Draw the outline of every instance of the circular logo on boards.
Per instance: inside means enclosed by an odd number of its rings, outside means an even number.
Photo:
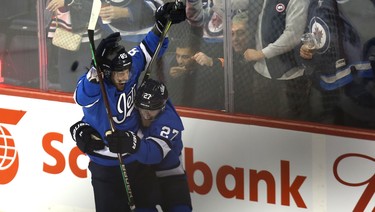
[[[19,162],[17,150],[16,150],[14,141],[11,135],[8,130],[4,127],[0,125],[0,184],[6,184],[13,180],[13,179],[16,175],[18,170]]]

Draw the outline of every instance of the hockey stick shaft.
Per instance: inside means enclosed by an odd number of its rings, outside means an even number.
[[[88,31],[89,33],[89,37],[91,49],[93,58],[94,63],[96,68],[98,72],[98,75],[100,87],[103,98],[103,102],[104,102],[108,118],[112,132],[115,130],[114,123],[112,118],[112,114],[109,105],[109,103],[107,94],[103,80],[103,75],[101,69],[100,71],[100,66],[96,65],[95,51],[95,47],[93,41],[93,31]],[[132,211],[135,211],[135,206],[134,199],[130,186],[129,179],[127,173],[126,168],[123,162],[122,157],[120,153],[117,153],[117,155],[119,162],[125,188],[127,193],[128,201],[130,207]]]
[[[146,69],[146,71],[142,81],[142,83],[148,79],[150,75],[152,66],[154,62],[158,56],[160,50],[166,37],[169,30],[172,24],[172,21],[170,20],[168,20],[164,29],[161,35],[156,49],[151,60],[148,65]],[[175,2],[176,8],[179,1],[179,0],[175,0]]]
[[[105,87],[103,79],[103,73],[100,67],[97,63],[97,59],[95,53],[96,48],[95,47],[94,36],[94,32],[97,20],[98,19],[101,6],[100,0],[93,0],[93,6],[89,23],[88,30],[88,34],[90,45],[92,58],[94,63],[94,65],[98,72],[98,76],[100,87],[101,92],[103,97],[103,102],[104,102],[108,120],[109,121],[112,132],[116,129],[112,118],[112,114],[110,109],[108,97]],[[117,155],[119,162],[123,180],[128,199],[128,203],[131,211],[135,211],[135,207],[134,198],[130,186],[129,180],[126,169],[125,165],[123,162],[122,157],[119,152]]]
[[[162,34],[161,35],[157,46],[153,56],[151,59],[151,60],[148,65],[143,79],[142,82],[146,81],[149,77],[151,73],[151,68],[153,64],[159,53],[164,41],[172,23],[173,22],[169,20],[166,25],[164,29]]]

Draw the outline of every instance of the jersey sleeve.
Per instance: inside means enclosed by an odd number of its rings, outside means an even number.
[[[181,134],[183,130],[183,126],[181,120],[174,110],[169,110],[167,106],[167,110],[163,112],[153,124],[147,129],[144,137],[142,138],[140,148],[136,154],[138,161],[145,164],[174,163],[179,163],[179,157],[181,153],[183,147],[182,142],[182,138]]]
[[[159,37],[156,35],[151,31],[150,31],[140,44],[129,51],[128,52],[132,57],[133,62],[132,65],[132,70],[133,74],[139,76],[142,71],[146,69],[151,61],[155,51],[159,42]],[[161,47],[158,57],[161,57],[167,49],[169,42],[168,38],[165,38]]]
[[[99,101],[101,95],[100,90],[100,85],[97,83],[93,83],[89,81],[86,77],[85,73],[79,80],[77,84],[77,86],[73,96],[75,101],[78,105],[86,107],[90,105],[94,104]]]

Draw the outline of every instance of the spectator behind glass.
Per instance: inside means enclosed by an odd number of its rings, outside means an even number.
[[[204,41],[202,49],[205,49],[204,52],[209,52],[211,56],[216,57],[222,57],[223,53],[223,43],[224,21],[225,13],[224,8],[225,0],[187,0],[186,5],[187,19],[189,24],[194,28],[199,28],[201,32],[200,35],[203,37]],[[233,12],[240,11],[248,8],[249,2],[248,0],[232,0],[231,4]]]
[[[224,6],[222,0],[217,0],[213,1],[213,0],[208,1],[196,0],[186,0],[187,13],[187,17],[188,21],[191,25],[201,27],[203,34],[203,38],[208,42],[222,42],[223,36],[223,26],[224,10]]]
[[[270,107],[276,107],[271,103],[279,101],[281,93],[279,90],[271,92],[268,87],[272,80],[267,80],[256,72],[253,66],[255,62],[246,60],[245,55],[246,51],[253,49],[255,45],[253,37],[254,37],[257,17],[253,20],[249,18],[249,11],[245,12],[240,12],[232,18],[232,39],[233,61],[234,97],[234,108],[235,112],[259,115],[273,116],[278,115],[274,111],[270,111]],[[205,61],[212,61],[212,58],[204,58]],[[266,81],[268,84],[262,86],[262,81]],[[208,57],[205,55],[201,55],[201,57]],[[255,11],[257,9],[251,8]]]
[[[199,50],[197,45],[199,44],[192,35],[190,43],[185,42],[185,40],[176,42],[176,57],[175,61],[171,61],[172,66],[168,74],[167,81],[170,88],[177,88],[171,89],[171,98],[176,105],[191,106],[192,103],[190,99],[203,99],[198,102],[205,100],[212,105],[209,109],[219,109],[223,108],[223,103],[217,100],[224,101],[223,94],[213,95],[215,91],[214,87],[219,88],[221,93],[224,85],[223,79],[224,71],[224,60],[222,57],[218,58],[211,57]],[[249,19],[247,13],[243,12],[234,16],[232,22],[232,33],[233,55],[234,62],[233,67],[234,73],[235,111],[245,113],[254,113],[255,108],[260,109],[263,107],[254,107],[256,95],[252,90],[252,75],[254,74],[253,63],[246,61],[243,54],[249,48],[254,47],[254,43],[250,36],[252,34],[249,25]],[[192,87],[188,79],[198,75],[193,70],[202,70],[202,68],[211,70],[204,80],[198,82],[202,83],[202,86],[196,87],[197,93],[191,92]],[[204,94],[203,91],[209,91],[212,93]],[[207,71],[199,71],[199,73],[206,73]],[[192,69],[193,72],[186,70]],[[194,68],[185,68],[187,67],[194,67]],[[185,84],[185,88],[181,87]],[[201,78],[197,76],[196,79]],[[214,79],[217,79],[216,83]]]
[[[179,39],[174,41],[175,51],[165,56],[163,62],[167,65],[160,66],[156,72],[160,73],[163,72],[165,82],[169,88],[169,95],[174,105],[209,109],[220,110],[224,108],[224,79],[222,63],[219,59],[213,60],[201,51],[200,53],[200,47],[202,40],[192,34],[189,34]],[[163,77],[157,76],[162,79]]]
[[[300,49],[300,56],[304,59],[303,62],[313,77],[315,86],[319,95],[314,104],[320,103],[321,106],[313,120],[318,122],[351,126],[364,127],[369,127],[374,125],[370,117],[373,113],[370,108],[374,97],[371,94],[371,86],[374,74],[370,64],[370,57],[373,53],[371,40],[364,44],[363,52],[360,37],[358,30],[365,31],[367,22],[371,27],[371,18],[363,12],[367,10],[361,10],[364,19],[357,29],[353,26],[344,9],[346,2],[339,3],[335,0],[329,0],[321,1],[315,0],[310,2],[306,34],[310,36],[311,43],[305,42]],[[371,7],[371,3],[367,1],[367,7]]]
[[[244,53],[247,49],[254,48],[254,42],[251,38],[254,34],[251,27],[249,18],[248,13],[243,12],[236,15],[232,18],[232,37],[233,59],[234,98],[234,111],[242,113],[258,114],[262,112],[258,111],[264,107],[257,107],[256,105],[259,101],[256,94],[253,87],[253,76],[255,72],[254,68],[252,67],[254,63],[245,60]]]
[[[57,48],[57,62],[58,78],[59,86],[56,88],[66,92],[73,92],[76,86],[77,81],[81,75],[87,71],[87,64],[91,64],[91,56],[87,53],[91,51],[87,32],[87,28],[81,27],[81,25],[85,25],[84,20],[89,20],[89,13],[80,13],[77,11],[91,11],[92,4],[79,4],[75,1],[51,0],[47,5],[46,9],[53,13],[48,30],[48,38],[52,39],[57,27],[61,27],[70,31],[83,33],[81,44],[79,50],[75,51],[71,51],[61,48],[53,46],[53,47]],[[97,26],[94,32],[94,40],[96,41],[101,38],[101,31]],[[53,61],[52,57],[49,61]]]
[[[246,60],[255,62],[254,67],[257,74],[254,75],[254,92],[262,98],[259,98],[257,104],[265,109],[258,115],[264,115],[283,118],[294,119],[303,119],[309,116],[309,105],[310,85],[309,78],[304,75],[304,69],[299,64],[297,53],[297,47],[300,42],[300,38],[304,31],[306,24],[307,11],[309,0],[291,0],[287,1],[271,0],[255,0],[249,7],[250,20],[257,20],[257,24],[255,36],[256,48],[246,50],[244,56]],[[253,11],[259,11],[259,14]]]
[[[159,0],[101,0],[110,6],[102,7],[100,14],[101,20],[102,25],[101,26],[106,36],[114,32],[120,32],[122,39],[122,45],[129,49],[141,42],[142,40],[151,29],[154,23],[154,14],[156,10],[163,2]]]
[[[251,39],[252,32],[249,23],[250,21],[247,12],[241,12],[232,17],[232,45],[233,55],[234,101],[234,108],[235,112],[246,113],[252,113],[250,114],[258,113],[263,107],[256,107],[257,102],[261,102],[257,99],[257,95],[253,91],[253,82],[254,68],[251,66],[255,63],[246,61],[244,57],[244,52],[248,49],[254,47],[253,39]],[[192,58],[201,65],[204,65],[208,67],[213,67],[215,63],[218,64],[222,63],[220,68],[217,64],[215,70],[220,70],[224,75],[224,58],[216,58],[214,59],[201,52],[198,53]]]

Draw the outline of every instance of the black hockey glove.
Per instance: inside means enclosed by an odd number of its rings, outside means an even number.
[[[106,139],[108,142],[109,150],[114,153],[118,153],[122,154],[127,153],[132,153],[130,154],[137,152],[138,149],[140,144],[140,138],[132,132],[131,131],[127,131],[115,130],[114,132],[110,131],[106,131]]]
[[[169,20],[174,24],[180,23],[186,19],[186,15],[185,6],[182,2],[178,2],[176,5],[174,2],[168,2],[163,5],[159,7],[155,13],[156,26],[161,34],[164,30],[164,28]]]
[[[121,39],[120,33],[118,32],[117,32],[110,34],[110,35],[103,39],[102,40],[99,44],[96,50],[95,54],[98,61],[97,62],[98,64],[102,64],[105,61],[106,57],[106,53],[111,49],[118,46]]]
[[[74,141],[76,141],[76,144],[80,150],[84,153],[91,153],[95,150],[99,150],[104,149],[105,145],[101,138],[100,134],[92,127],[87,123],[80,121],[71,126],[70,128],[70,132]]]

